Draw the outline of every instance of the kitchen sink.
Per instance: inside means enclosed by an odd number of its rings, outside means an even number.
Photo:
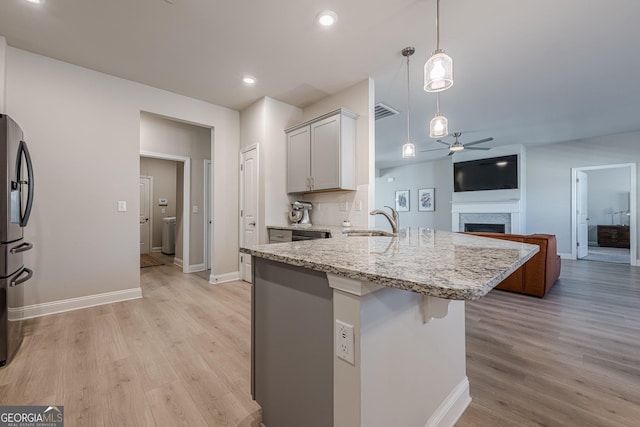
[[[395,235],[389,232],[378,230],[346,230],[342,232],[345,236],[352,237],[364,236],[367,237],[381,236],[392,237]]]

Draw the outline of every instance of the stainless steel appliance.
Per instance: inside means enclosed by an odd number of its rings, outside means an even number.
[[[21,316],[16,313],[24,304],[24,284],[33,276],[33,271],[23,265],[23,253],[33,248],[32,244],[23,240],[23,228],[27,225],[33,202],[34,191],[33,168],[27,145],[23,139],[23,132],[16,122],[6,115],[0,114],[0,282],[0,366],[7,364],[16,353],[22,341],[22,327]]]
[[[277,228],[269,227],[268,231],[269,239],[269,243],[277,243],[297,241],[325,238],[330,238],[331,236],[330,232],[324,231],[303,229],[281,228]]]
[[[311,225],[311,219],[310,221],[309,211],[312,210],[313,205],[310,202],[296,201],[292,204],[292,210],[290,213],[290,222],[295,223]]]

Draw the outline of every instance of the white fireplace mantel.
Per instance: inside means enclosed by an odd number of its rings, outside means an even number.
[[[452,202],[452,232],[464,231],[460,225],[460,214],[510,214],[510,228],[509,232],[515,234],[523,234],[525,229],[524,224],[524,208],[522,199],[509,199],[507,200]]]

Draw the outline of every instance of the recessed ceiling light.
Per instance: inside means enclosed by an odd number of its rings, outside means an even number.
[[[256,82],[256,78],[252,76],[246,75],[248,76],[244,76],[243,79],[242,79],[245,84],[251,85],[255,83]]]
[[[317,15],[317,22],[322,26],[326,27],[330,27],[334,25],[337,21],[337,14],[334,12],[330,10],[326,10],[321,12]]]
[[[25,0],[28,2],[34,4],[39,5],[43,4],[45,0]]]

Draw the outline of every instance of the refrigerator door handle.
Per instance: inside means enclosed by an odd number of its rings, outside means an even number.
[[[15,247],[11,248],[9,252],[12,254],[21,253],[21,252],[25,252],[32,249],[33,248],[33,244],[26,242],[23,243]]]
[[[25,268],[18,274],[18,275],[11,280],[9,285],[12,287],[15,286],[19,285],[31,279],[33,275],[33,271],[31,269]],[[24,273],[27,275],[23,277]]]
[[[24,183],[28,184],[28,193],[27,200],[24,212],[21,212],[20,219],[20,226],[24,227],[27,225],[30,215],[33,203],[34,192],[33,167],[29,151],[25,141],[20,141],[16,163],[16,181],[19,185]],[[26,162],[28,180],[25,182],[21,181],[22,159],[23,155]]]

